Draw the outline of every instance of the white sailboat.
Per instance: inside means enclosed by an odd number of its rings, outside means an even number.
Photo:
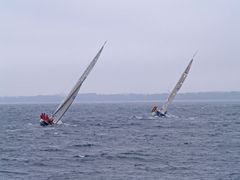
[[[51,124],[55,124],[59,122],[62,117],[69,108],[73,102],[77,95],[83,83],[91,71],[99,58],[102,51],[106,43],[106,41],[104,44],[93,59],[84,72],[75,85],[70,92],[66,97],[64,100],[58,107],[55,111],[50,118],[45,114],[43,113],[41,114],[40,125],[45,126]]]
[[[169,95],[166,101],[163,105],[160,110],[156,107],[158,106],[154,106],[152,110],[152,114],[155,116],[165,116],[167,112],[168,107],[172,102],[178,91],[179,91],[183,84],[185,80],[189,73],[191,66],[193,62],[194,56],[195,58],[197,51],[193,56],[189,63],[188,64],[188,65],[181,76],[171,93]]]

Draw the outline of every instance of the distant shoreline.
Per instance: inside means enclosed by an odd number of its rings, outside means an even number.
[[[78,95],[75,100],[75,103],[92,103],[97,102],[95,103],[108,102],[158,102],[165,101],[168,95],[167,93],[157,94],[136,94],[132,93],[126,94],[103,94],[89,93],[85,93],[83,94],[78,94]],[[199,102],[212,101],[240,101],[240,92],[236,91],[237,92],[209,92],[187,93],[179,93],[176,97],[174,101],[178,102],[185,101],[190,101],[188,102],[195,101]],[[64,98],[64,96],[60,95],[39,95],[37,96],[27,96],[5,97],[0,97],[0,104],[17,104],[24,103],[28,104],[49,103],[61,103]]]

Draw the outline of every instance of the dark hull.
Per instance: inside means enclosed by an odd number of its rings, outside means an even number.
[[[164,114],[159,111],[157,111],[156,114],[157,116],[162,117],[166,117],[166,114]]]
[[[41,126],[47,126],[51,124],[46,123],[48,122],[42,121],[40,123]]]

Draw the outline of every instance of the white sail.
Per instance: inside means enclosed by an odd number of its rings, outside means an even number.
[[[190,61],[188,65],[185,70],[181,76],[179,80],[172,91],[169,95],[166,102],[163,105],[160,110],[160,111],[162,114],[166,114],[168,106],[170,105],[177,93],[180,89],[182,87],[183,83],[185,80],[190,70],[193,60],[194,56],[195,58],[196,52],[193,57]]]
[[[73,102],[78,93],[80,88],[84,81],[87,77],[96,63],[103,49],[106,42],[104,44],[88,66],[87,68],[77,82],[73,88],[64,100],[58,107],[55,112],[54,112],[52,116],[53,122],[54,123],[56,123],[61,119],[65,112],[66,112]]]

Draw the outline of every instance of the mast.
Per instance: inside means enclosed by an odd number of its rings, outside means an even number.
[[[66,97],[64,100],[58,107],[53,114],[52,117],[54,123],[57,123],[62,117],[71,105],[76,97],[80,89],[80,88],[87,77],[95,65],[100,56],[103,49],[106,43],[106,41],[93,59],[88,66],[84,72],[75,85],[70,92]]]
[[[160,111],[162,114],[166,114],[168,107],[172,102],[176,95],[178,91],[179,91],[183,84],[190,70],[191,66],[193,62],[193,58],[196,56],[197,52],[193,55],[193,56],[189,63],[188,64],[188,65],[181,76],[171,93],[169,95],[166,102],[163,105],[160,110]]]

